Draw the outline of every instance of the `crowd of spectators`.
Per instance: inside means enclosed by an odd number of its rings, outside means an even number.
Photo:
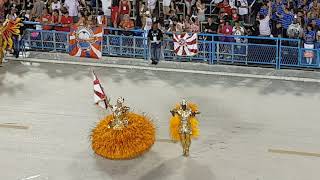
[[[112,0],[111,6],[106,9],[102,9],[105,0],[96,1],[74,0],[5,0],[0,2],[0,19],[21,17],[26,21],[34,21],[39,22],[43,25],[36,27],[46,30],[69,31],[72,24],[94,26],[100,25],[128,30],[135,29],[151,30],[153,22],[158,22],[160,29],[164,32],[191,32],[193,33],[202,32],[225,35],[249,35],[271,37],[298,38],[303,39],[306,47],[312,48],[320,39],[320,4],[318,0],[218,0],[159,0],[116,0]]]

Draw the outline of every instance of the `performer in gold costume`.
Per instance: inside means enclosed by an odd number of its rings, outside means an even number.
[[[129,107],[123,105],[125,98],[119,97],[116,105],[110,105],[108,99],[107,103],[110,108],[112,112],[112,115],[109,115],[102,119],[95,129],[93,129],[91,137],[92,137],[92,148],[95,153],[109,159],[131,159],[143,154],[151,148],[155,141],[155,127],[149,118],[129,111]]]
[[[170,111],[172,113],[172,117],[170,121],[170,134],[173,141],[180,141],[183,149],[183,155],[185,156],[189,156],[189,150],[191,143],[191,139],[199,136],[199,132],[198,125],[199,123],[195,116],[197,114],[201,114],[199,113],[197,105],[192,103],[188,103],[183,99],[181,103],[177,105],[174,109]]]
[[[8,19],[1,25],[0,26],[0,66],[1,66],[5,53],[7,49],[12,49],[13,43],[13,41],[12,36],[16,35],[16,36],[20,35],[20,26],[22,26],[21,19],[17,18],[14,20],[8,20]]]

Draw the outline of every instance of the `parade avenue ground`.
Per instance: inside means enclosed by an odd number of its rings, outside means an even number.
[[[320,120],[319,116],[320,100],[320,81],[316,79],[305,82],[297,77],[292,79],[241,75],[239,76],[177,71],[168,69],[157,70],[151,69],[105,67],[31,62],[9,61],[0,70],[0,180],[167,180],[320,180]],[[132,160],[114,161],[101,158],[93,153],[90,146],[90,132],[104,115],[111,113],[93,105],[93,92],[91,70],[95,70],[112,103],[120,96],[124,97],[127,105],[136,112],[144,113],[153,119],[157,129],[156,142],[150,151],[142,156]],[[197,103],[200,109],[200,138],[191,142],[190,157],[183,157],[180,144],[171,142],[168,133],[169,127],[170,109],[182,98]],[[319,72],[308,72],[318,77]]]

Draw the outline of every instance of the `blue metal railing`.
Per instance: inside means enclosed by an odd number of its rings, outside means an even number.
[[[196,56],[190,57],[176,56],[174,52],[172,34],[169,33],[165,35],[162,52],[164,60],[192,61],[202,61],[211,64],[219,63],[238,64],[252,64],[272,66],[278,69],[288,67],[297,68],[320,68],[320,53],[318,49],[308,49],[302,48],[302,42],[298,39],[293,39],[247,36],[226,36],[215,34],[198,34],[198,47],[199,51]],[[128,34],[124,34],[122,29],[106,28],[103,37],[102,52],[104,56],[115,56],[148,59],[149,55],[148,41],[145,32],[140,30],[133,30]],[[52,51],[68,52],[68,32],[27,29],[24,36],[24,41],[26,45],[35,50]]]

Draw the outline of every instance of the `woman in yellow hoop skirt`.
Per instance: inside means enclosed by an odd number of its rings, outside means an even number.
[[[183,149],[183,156],[189,156],[189,150],[191,143],[191,139],[193,138],[197,138],[199,135],[199,130],[198,125],[199,123],[195,115],[200,113],[196,104],[191,103],[187,103],[186,100],[183,99],[181,103],[177,105],[174,109],[170,111],[172,113],[172,117],[170,121],[170,135],[173,141],[180,141]]]
[[[92,148],[95,153],[103,157],[110,159],[131,159],[141,155],[146,152],[151,148],[155,141],[155,127],[151,120],[144,116],[129,111],[129,107],[123,106],[124,100],[121,96],[117,101],[117,105],[110,105],[108,100],[108,107],[110,107],[113,115],[109,115],[102,119],[95,129],[93,129],[91,137],[92,139]]]
[[[16,18],[15,20],[11,20],[7,19],[1,26],[0,24],[0,67],[1,65],[3,60],[7,49],[12,49],[13,43],[12,35],[16,35],[16,36],[20,35],[20,27],[23,26],[23,25],[20,18]]]

